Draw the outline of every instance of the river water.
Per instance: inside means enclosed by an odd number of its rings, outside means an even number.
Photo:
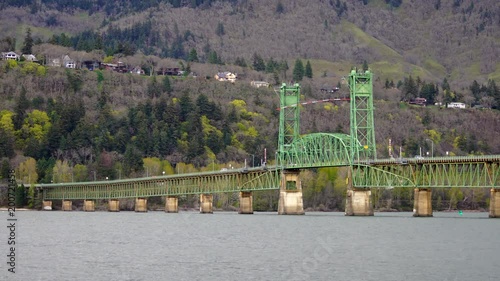
[[[217,212],[213,214],[201,214],[194,212],[171,214],[160,212],[139,213],[129,212],[112,213],[102,212],[18,211],[16,229],[16,274],[7,271],[8,235],[5,225],[1,229],[3,262],[1,267],[0,280],[32,281],[37,280],[218,280],[392,280],[396,281],[451,280],[500,280],[500,220],[487,218],[488,213],[434,213],[434,218],[413,218],[410,213],[376,213],[374,217],[346,217],[341,213],[307,213],[303,216],[280,216],[275,213],[257,213],[253,215],[241,215],[229,212]],[[7,212],[0,212],[6,226]]]

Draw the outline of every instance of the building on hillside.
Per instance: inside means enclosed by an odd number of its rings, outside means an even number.
[[[130,70],[130,73],[140,75],[145,75],[145,71],[139,66],[135,66],[137,67],[132,68],[132,70]]]
[[[76,62],[67,55],[64,55],[62,59],[62,63],[63,67],[68,68],[75,69],[76,67]]]
[[[2,52],[2,59],[5,60],[19,60],[20,58],[20,56],[16,53],[12,51],[8,52]]]
[[[456,108],[465,109],[466,107],[467,106],[463,103],[457,102],[453,102],[448,104],[447,103],[447,108]]]
[[[419,105],[422,106],[426,106],[427,102],[428,101],[424,98],[416,98],[411,100],[410,99],[409,104]]]
[[[156,71],[157,75],[165,75],[174,76],[178,76],[180,72],[180,69],[176,67],[170,68],[167,67],[167,68],[162,67]]]
[[[98,69],[100,69],[101,65],[101,62],[96,60],[87,60],[82,62],[82,68],[85,68],[91,71]]]
[[[214,76],[216,80],[221,81],[228,81],[233,83],[235,82],[237,78],[237,74],[229,72],[225,71],[227,72],[220,72],[218,73]]]
[[[31,54],[23,54],[22,57],[27,61],[38,63],[39,63],[39,62],[35,55]]]
[[[252,81],[251,80],[250,85],[257,88],[264,87],[269,87],[270,85],[270,83],[263,81]]]

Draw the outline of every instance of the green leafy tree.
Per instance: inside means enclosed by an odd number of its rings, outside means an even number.
[[[301,82],[304,76],[304,67],[302,62],[300,59],[296,59],[293,71],[293,80],[296,82]]]
[[[34,184],[38,181],[38,176],[36,166],[36,160],[33,158],[29,157],[29,158],[24,161],[25,162],[20,163],[18,167],[15,171],[16,175],[16,178],[20,180],[23,183],[30,184]]]

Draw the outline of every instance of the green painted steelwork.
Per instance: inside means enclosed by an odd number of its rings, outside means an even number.
[[[43,200],[88,199],[108,199],[131,198],[161,196],[172,196],[190,194],[217,193],[279,189],[279,175],[277,171],[273,166],[267,169],[256,168],[232,170],[223,172],[215,172],[197,173],[134,179],[109,181],[52,184],[36,185],[42,189],[43,195]]]
[[[282,155],[282,159],[280,162],[285,170],[286,169],[320,167],[333,166],[349,166],[352,162],[350,156],[351,139],[350,136],[343,134],[336,134],[316,133],[302,136],[294,141]]]
[[[280,109],[279,132],[278,141],[277,160],[279,166],[283,166],[283,163],[285,155],[292,147],[294,141],[298,139],[300,134],[299,124],[300,118],[300,108],[299,104],[300,98],[300,88],[299,84],[294,84],[293,86],[289,86],[283,83],[280,89]]]
[[[351,142],[353,145],[351,148],[352,158],[354,161],[359,160],[363,160],[376,159],[376,148],[373,109],[373,96],[372,75],[371,71],[359,72],[352,70],[349,77],[350,97],[350,130]]]
[[[417,163],[417,162],[402,164],[385,164],[369,166],[367,165],[353,165],[353,185],[360,188],[386,187],[384,188],[401,187],[436,188],[442,187],[447,188],[452,187],[475,188],[500,188],[500,161],[497,157],[497,161],[483,161],[479,160],[476,162],[470,161],[464,162],[454,161],[438,163]]]
[[[351,170],[353,187],[368,188],[381,187],[385,188],[402,187],[434,188],[441,187],[473,187],[500,188],[500,155],[465,157],[441,157],[418,159],[377,159],[373,119],[373,103],[372,74],[368,71],[361,73],[352,70],[349,79],[351,96],[350,135],[330,133],[316,133],[301,136],[299,131],[300,107],[300,86],[296,84],[292,86],[282,85],[280,93],[280,123],[276,166],[262,167],[224,171],[208,172],[123,180],[51,184],[40,184],[36,185],[42,192],[43,200],[102,199],[112,199],[211,193],[220,193],[279,189],[282,174],[289,170],[325,167],[346,166]]]

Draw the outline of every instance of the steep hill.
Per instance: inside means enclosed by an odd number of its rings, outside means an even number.
[[[418,76],[427,81],[439,82],[446,78],[457,88],[467,87],[474,79],[483,84],[489,79],[500,79],[500,2],[495,0],[474,1],[470,0],[387,1],[377,0],[349,1],[286,1],[264,0],[212,1],[153,1],[139,4],[127,1],[103,3],[99,1],[84,1],[73,4],[55,0],[38,4],[34,1],[12,1],[16,6],[4,4],[0,17],[0,34],[17,38],[17,45],[20,50],[27,27],[31,27],[34,37],[46,41],[54,34],[64,33],[75,36],[89,29],[104,34],[116,29],[133,31],[137,25],[148,23],[149,30],[141,40],[139,51],[148,54],[178,56],[170,51],[180,43],[183,49],[181,56],[186,56],[194,47],[202,61],[207,59],[210,51],[216,51],[224,62],[231,63],[240,57],[249,62],[255,52],[265,59],[291,60],[298,58],[331,61],[349,65],[360,64],[366,60],[379,78],[399,80],[408,75]],[[328,73],[340,75],[336,69],[331,69]]]

